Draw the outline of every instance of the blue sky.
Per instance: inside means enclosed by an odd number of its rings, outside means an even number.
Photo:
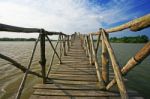
[[[53,31],[60,31],[69,34],[71,34],[76,31],[79,32],[84,33],[84,34],[97,31],[101,27],[105,29],[120,25],[134,19],[150,13],[150,0],[0,0],[0,23],[26,27],[30,27],[45,28],[46,30]],[[119,33],[112,33],[111,36],[131,36],[140,35],[144,34],[150,37],[150,30],[149,28],[138,32],[131,32],[128,30],[123,31]],[[34,34],[28,35],[30,34],[21,34],[2,32],[4,33],[0,35],[0,37],[36,37],[38,36]]]

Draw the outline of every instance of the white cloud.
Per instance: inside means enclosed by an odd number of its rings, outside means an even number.
[[[122,0],[121,1],[115,0],[107,4],[107,8],[101,5],[91,5],[89,4],[91,3],[86,0],[8,0],[2,1],[0,1],[0,8],[1,6],[0,13],[0,23],[2,23],[19,26],[30,27],[45,28],[46,30],[53,31],[61,31],[68,34],[72,34],[73,32],[78,31],[84,33],[95,31],[96,31],[101,27],[103,22],[108,24],[112,24],[121,20],[125,20],[132,16],[127,17],[123,11],[126,7],[123,6],[117,3],[122,2],[124,1]],[[7,36],[8,34],[6,35],[0,35],[0,37]],[[23,37],[27,37],[27,34],[26,36]],[[112,5],[115,4],[117,5]]]

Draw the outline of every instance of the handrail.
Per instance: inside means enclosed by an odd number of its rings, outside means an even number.
[[[108,33],[111,33],[120,31],[130,28],[131,31],[136,31],[134,32],[139,31],[148,27],[150,27],[150,14],[148,14],[144,16],[133,20],[122,25],[108,29],[104,30]],[[92,33],[90,33],[96,35],[100,34],[99,31],[98,32]]]
[[[28,28],[13,26],[0,23],[0,31],[14,32],[18,32],[31,33],[41,33],[41,30],[43,34],[44,33],[48,35],[60,35],[58,34],[65,35],[65,36],[67,35],[61,32],[53,32],[47,31],[43,29],[35,28]]]

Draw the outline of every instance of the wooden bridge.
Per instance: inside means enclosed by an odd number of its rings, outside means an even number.
[[[28,74],[31,74],[39,77],[43,79],[43,84],[38,84],[33,87],[34,91],[30,98],[31,99],[50,99],[48,98],[55,99],[98,99],[100,98],[105,99],[109,98],[113,99],[129,99],[127,98],[136,99],[143,99],[140,94],[135,91],[129,89],[125,87],[124,80],[123,76],[124,76],[150,54],[150,41],[143,46],[143,47],[135,56],[131,57],[127,63],[121,68],[118,63],[111,45],[108,38],[110,33],[123,30],[129,28],[133,31],[137,31],[146,28],[150,26],[150,14],[143,17],[138,19],[137,19],[115,28],[105,30],[101,28],[98,32],[91,33],[84,35],[79,34],[75,33],[71,35],[67,35],[61,32],[50,32],[43,29],[33,28],[26,28],[18,27],[2,24],[0,24],[0,31],[16,32],[35,33],[39,33],[39,36],[35,42],[32,53],[29,63],[26,67],[22,65],[18,62],[0,53],[0,58],[10,62],[16,67],[23,71],[24,75],[17,93],[16,99],[20,99],[23,89],[25,85]],[[35,52],[37,45],[40,40],[41,60],[40,58],[41,70],[41,74],[30,70],[31,64],[34,57]],[[53,54],[49,65],[47,70],[46,65],[45,42],[47,40],[51,46],[53,50]],[[53,35],[59,35],[58,40],[55,46],[52,43],[49,37],[47,37]],[[98,50],[101,42],[101,47],[102,51],[101,56],[101,64],[99,63],[98,54]],[[59,61],[59,64],[53,66],[54,57],[57,57]],[[96,42],[94,42],[93,38],[96,38]],[[109,64],[110,61],[111,67]],[[59,47],[59,51],[57,50]]]
[[[74,42],[66,56],[62,57],[62,61],[63,63],[59,65],[54,65],[49,76],[49,77],[51,80],[45,84],[38,84],[34,86],[35,91],[34,92],[30,99],[104,99],[109,98],[120,99],[120,95],[118,91],[115,90],[111,91],[106,91],[103,86],[99,83],[97,78],[95,66],[89,64],[89,60],[85,52],[81,46],[80,38],[77,35]],[[143,99],[137,92],[133,91],[130,90],[128,93],[131,99]],[[111,68],[110,69],[110,73],[109,77],[111,80],[114,76],[114,75]]]

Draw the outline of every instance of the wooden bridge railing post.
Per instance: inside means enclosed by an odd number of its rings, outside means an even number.
[[[68,53],[70,48],[70,42],[69,44],[70,39],[68,38],[71,36],[67,35],[67,44],[68,50],[67,48],[68,52],[67,50]]]
[[[85,34],[83,39],[84,41],[84,49],[86,53],[87,58],[89,56],[88,53],[88,48],[86,39],[86,35]]]
[[[98,62],[97,57],[94,46],[93,38],[91,34],[90,35],[90,40],[92,53],[95,66],[98,80],[100,84],[101,89],[105,89],[105,86],[103,81],[102,76],[100,72],[100,70]]]
[[[66,49],[66,37],[64,35],[63,42],[63,52],[64,56],[67,56]]]
[[[91,48],[90,45],[89,36],[86,36],[87,47],[89,59],[90,64],[92,64],[93,63],[92,58]]]
[[[40,62],[42,70],[43,82],[44,83],[46,83],[46,66],[45,68],[46,63],[45,50],[45,34],[43,30],[42,33],[40,35],[40,45],[41,57]]]
[[[87,57],[90,57],[89,53],[90,55],[89,50],[89,45],[87,39],[88,41],[87,35],[84,35],[84,43],[86,54]]]
[[[114,54],[113,50],[109,42],[108,43],[108,38],[106,36],[106,32],[102,29],[101,31],[102,35],[102,39],[104,42],[107,48],[111,61],[115,76],[117,82],[118,88],[120,92],[121,96],[122,99],[128,99],[128,96],[126,88],[121,74],[121,71],[118,64],[116,60],[116,58]]]
[[[102,51],[101,58],[102,72],[102,77],[105,83],[105,85],[107,85],[109,81],[109,57],[106,45],[105,44],[103,39],[102,42]],[[109,35],[107,33],[106,36],[108,40]],[[101,37],[102,39],[102,34]],[[100,29],[100,31],[101,31],[101,30]]]
[[[62,56],[62,50],[63,52],[62,48],[62,44],[63,40],[62,42],[63,38],[63,35],[60,35],[60,42],[59,46],[60,52],[59,50],[60,58],[61,60]]]
[[[99,34],[98,37],[95,50],[96,54],[97,54],[99,46],[101,34]]]

